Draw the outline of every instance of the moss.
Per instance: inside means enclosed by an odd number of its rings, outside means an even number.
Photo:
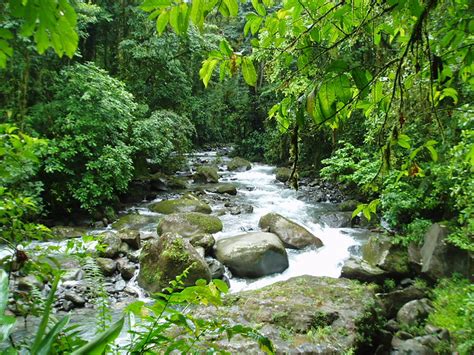
[[[247,160],[240,157],[236,157],[232,159],[227,165],[229,171],[242,170],[250,170],[251,168],[251,163]]]
[[[207,204],[203,202],[196,199],[186,198],[180,198],[182,199],[170,200],[164,200],[153,204],[148,207],[154,212],[165,214],[169,214],[183,212],[198,212],[203,213],[210,214],[212,211],[211,207]]]
[[[276,179],[281,182],[287,182],[289,179],[291,175],[291,169],[283,167],[279,168],[275,169]]]
[[[200,226],[203,232],[212,234],[220,231],[224,228],[222,222],[218,217],[204,215],[197,213],[187,213],[185,215],[187,220],[191,223]]]
[[[125,229],[139,229],[144,226],[148,224],[155,223],[159,223],[159,217],[153,216],[148,216],[137,214],[128,214],[120,217],[117,221],[112,224],[112,227],[117,230]]]
[[[197,182],[202,182],[217,183],[219,178],[218,172],[216,168],[215,167],[207,166],[201,166],[196,169],[196,172],[193,178]]]

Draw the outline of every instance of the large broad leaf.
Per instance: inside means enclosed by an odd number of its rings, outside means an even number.
[[[204,61],[202,66],[199,72],[200,77],[204,84],[206,88],[212,76],[212,74],[215,68],[219,61],[218,59],[210,58],[209,58]]]
[[[257,74],[255,68],[251,59],[247,57],[244,57],[242,63],[242,72],[245,80],[248,85],[255,86],[257,81]]]
[[[117,338],[121,331],[123,327],[124,323],[124,318],[122,318],[115,323],[105,332],[100,334],[94,339],[90,342],[74,352],[70,355],[101,355],[109,344],[111,344]]]
[[[54,341],[58,335],[62,330],[69,322],[70,318],[71,317],[67,316],[61,319],[61,321],[57,322],[48,333],[44,338],[40,345],[35,353],[35,354],[40,355],[47,355],[51,353],[51,348]]]

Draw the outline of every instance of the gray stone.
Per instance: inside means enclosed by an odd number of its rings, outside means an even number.
[[[126,286],[126,282],[124,280],[120,280],[116,282],[114,286],[114,291],[116,292],[120,292],[124,290]]]
[[[134,276],[136,269],[135,265],[131,263],[126,259],[122,259],[117,262],[117,267],[123,279],[127,281],[131,279]]]
[[[197,248],[198,247],[202,247],[205,251],[206,255],[212,252],[213,247],[215,244],[215,239],[212,235],[212,234],[205,233],[203,234],[198,234],[187,238],[191,244],[192,245]]]
[[[231,184],[219,184],[213,191],[220,194],[236,195],[237,193],[237,189],[235,185]]]
[[[320,247],[324,244],[314,235],[305,228],[298,224],[276,213],[269,213],[263,216],[262,216],[259,222],[259,227],[263,230],[276,234],[286,247],[294,249],[301,249],[309,246]]]
[[[208,265],[211,272],[211,278],[214,279],[220,279],[224,276],[225,270],[224,266],[222,263],[215,259],[210,257],[206,257],[205,259]]]
[[[397,314],[397,321],[401,324],[408,326],[416,326],[422,323],[427,318],[429,314],[433,309],[430,305],[428,299],[424,298],[423,299],[410,301],[401,307]]]
[[[112,232],[109,232],[99,235],[99,241],[103,248],[99,251],[99,255],[108,258],[114,258],[119,256],[122,242],[119,236]]]
[[[135,250],[137,250],[141,248],[141,243],[140,232],[137,230],[122,230],[117,233],[117,234],[123,243],[125,243],[131,248]]]
[[[280,239],[275,234],[262,232],[254,232],[239,235],[223,239],[217,241],[215,247],[215,254],[217,259],[222,263],[228,267],[235,276],[255,278],[275,273],[281,272],[288,268],[288,259],[286,251]]]
[[[345,261],[341,271],[341,277],[350,279],[354,279],[366,282],[381,282],[388,275],[385,271],[375,266],[372,266],[364,260],[352,257]]]
[[[67,300],[73,303],[74,305],[78,307],[82,307],[85,305],[86,301],[83,297],[74,292],[70,291],[67,291],[64,296],[65,300]]]
[[[168,215],[161,219],[157,229],[159,235],[170,232],[177,233],[184,237],[190,237],[199,234],[212,234],[221,231],[223,227],[222,223],[219,218],[196,212],[190,212],[188,213],[180,213]]]
[[[186,286],[194,285],[195,281],[202,278],[210,282],[211,274],[209,268],[206,262],[186,239],[175,233],[165,233],[157,240],[153,239],[145,243],[140,256],[140,269],[138,277],[138,284],[143,288],[150,292],[161,292],[164,288],[169,286],[169,282],[173,280],[184,272],[188,268],[188,276],[183,280]]]
[[[436,353],[434,350],[427,346],[423,345],[420,341],[415,338],[406,340],[402,340],[396,337],[394,337],[392,341],[392,345],[393,349],[392,348],[391,354],[396,355],[435,355]]]
[[[275,174],[276,180],[277,180],[284,183],[288,181],[291,175],[291,169],[284,167],[280,167],[275,170]]]
[[[319,217],[319,222],[331,228],[350,228],[352,225],[352,212],[332,212],[323,214]]]
[[[387,293],[376,294],[379,300],[379,304],[384,312],[387,318],[391,318],[395,317],[399,309],[405,304],[410,301],[425,298],[428,290],[414,286],[410,286],[403,289],[397,290]]]
[[[30,291],[34,288],[41,290],[44,286],[44,284],[38,280],[35,276],[31,275],[21,277],[17,279],[17,286],[18,290],[23,291]]]
[[[250,170],[251,168],[251,163],[247,160],[240,157],[234,157],[228,164],[227,162],[227,167],[229,171],[243,171]]]
[[[422,273],[434,280],[444,277],[449,277],[454,273],[458,273],[471,279],[474,272],[474,262],[468,252],[460,249],[446,242],[446,238],[449,232],[447,227],[439,224],[433,224],[429,229],[425,235],[424,242],[420,252],[422,263]]]
[[[201,166],[196,169],[195,175],[194,173],[193,178],[194,182],[203,183],[217,183],[219,179],[219,177],[218,172],[216,168],[211,166]]]
[[[61,276],[61,280],[64,281],[73,281],[80,280],[82,277],[82,272],[80,269],[76,268],[72,269],[68,269],[64,271],[67,271]]]
[[[98,257],[100,258],[96,258],[96,260],[97,264],[102,272],[105,276],[109,276],[113,275],[117,268],[117,263],[112,259],[108,258],[104,258]]]
[[[363,258],[372,266],[376,266],[387,272],[387,276],[399,278],[405,277],[410,274],[410,271],[407,251],[402,247],[391,242],[390,238],[379,235],[375,235],[370,237],[367,243],[363,246],[362,251]]]

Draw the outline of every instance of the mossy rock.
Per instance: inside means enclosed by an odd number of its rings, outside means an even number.
[[[251,163],[247,160],[240,157],[234,157],[227,165],[227,167],[229,171],[243,171],[250,170],[251,168]]]
[[[212,234],[221,231],[223,227],[221,220],[219,218],[205,214],[196,212],[189,212],[187,213],[179,213],[167,215],[161,219],[157,229],[159,235],[170,232],[178,233],[180,235],[184,237],[190,237],[199,234]]]
[[[181,199],[169,200],[164,200],[150,205],[149,208],[151,211],[164,214],[180,213],[187,212],[197,212],[201,213],[210,214],[212,211],[211,207],[208,204],[197,199],[185,198],[179,198]]]
[[[284,167],[280,167],[275,170],[276,179],[279,181],[284,183],[288,181],[291,175],[291,169]]]
[[[276,349],[276,353],[287,354],[300,353],[323,354],[341,354],[357,350],[360,344],[372,337],[381,325],[377,323],[374,305],[376,301],[375,288],[370,285],[364,285],[352,280],[310,276],[306,275],[275,283],[260,289],[236,293],[225,296],[224,307],[215,308],[209,307],[202,307],[194,311],[193,315],[213,319],[218,318],[232,324],[237,323],[247,326],[259,328],[261,333],[272,341]],[[232,353],[259,353],[258,345],[254,342],[241,338],[234,338],[230,343],[223,337],[216,341],[221,348]]]
[[[185,286],[193,286],[198,279],[204,279],[209,282],[211,278],[211,273],[206,261],[187,240],[175,233],[166,233],[158,239],[153,239],[145,243],[140,255],[140,269],[138,277],[138,285],[151,293],[160,292],[165,288],[169,286],[169,282],[188,269],[188,275],[183,280]]]
[[[194,173],[193,178],[193,180],[198,183],[217,183],[219,179],[218,171],[217,168],[210,166],[201,166],[196,169],[195,175]]]
[[[310,246],[318,247],[322,247],[323,245],[322,241],[302,226],[276,213],[269,213],[263,216],[262,216],[259,222],[259,227],[263,230],[276,234],[287,248],[300,249]]]
[[[366,244],[362,248],[363,257],[370,265],[379,267],[393,277],[402,277],[407,276],[410,272],[408,251],[403,247],[399,245],[394,245],[389,238],[378,235],[374,236],[371,236]]]
[[[221,194],[237,195],[237,189],[235,185],[233,184],[220,184],[215,188],[214,192]]]
[[[161,217],[136,214],[128,214],[120,217],[117,221],[112,224],[112,228],[117,230],[128,229],[138,230],[148,225],[156,223],[156,225]]]
[[[356,200],[347,200],[342,202],[338,205],[338,210],[342,212],[352,212],[357,209],[357,206],[362,203]]]
[[[50,229],[53,235],[53,236],[59,239],[67,239],[80,237],[88,234],[86,228],[82,227],[60,226],[55,226]]]
[[[168,186],[172,188],[179,189],[186,189],[189,187],[188,180],[185,178],[181,177],[171,176],[168,181]]]

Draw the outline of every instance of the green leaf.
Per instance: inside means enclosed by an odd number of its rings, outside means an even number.
[[[122,318],[115,323],[106,331],[100,334],[90,342],[74,352],[70,355],[101,355],[109,344],[113,343],[120,333],[123,327],[124,323],[124,318]]]
[[[56,323],[44,338],[40,345],[35,353],[35,354],[42,355],[46,355],[51,354],[51,347],[53,343],[58,335],[62,330],[69,322],[70,318],[69,316],[65,316],[60,321]]]
[[[2,269],[0,269],[0,315],[4,315],[8,302],[9,283],[8,280],[8,273]]]
[[[227,56],[230,57],[233,55],[233,51],[226,39],[220,41],[219,47],[222,53],[223,53]]]
[[[237,16],[238,12],[238,4],[237,0],[224,0],[224,2],[229,12],[230,16]]]
[[[355,210],[353,211],[352,216],[351,218],[355,218],[366,206],[365,204],[359,204]]]
[[[171,0],[145,0],[140,6],[141,9],[147,12],[149,12],[153,11],[158,8],[163,6],[167,6],[171,5]]]
[[[11,316],[1,315],[0,316],[0,343],[7,339],[10,334],[12,329],[16,322],[16,318]]]
[[[436,162],[438,159],[438,154],[436,150],[433,146],[425,146],[429,152],[431,156],[432,160]]]
[[[220,292],[225,293],[227,293],[229,288],[228,289],[228,285],[223,280],[217,279],[213,279],[212,282],[217,288]]]
[[[161,12],[156,22],[156,27],[158,34],[162,34],[167,25],[169,20],[170,14],[168,11],[165,11]]]
[[[251,59],[247,57],[244,57],[242,61],[242,71],[244,79],[248,85],[255,86],[256,86],[257,78],[257,74],[253,63]]]
[[[199,72],[200,77],[204,84],[207,89],[207,87],[209,82],[212,76],[213,71],[218,63],[219,61],[218,59],[210,58],[209,58],[204,61],[202,66]]]
[[[409,149],[411,148],[411,143],[410,145],[411,138],[408,136],[404,134],[400,134],[398,137],[397,142],[398,145],[404,148]]]

